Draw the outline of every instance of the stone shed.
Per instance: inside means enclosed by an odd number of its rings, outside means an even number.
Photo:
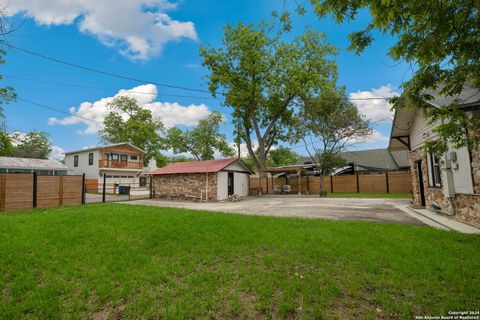
[[[158,198],[181,199],[192,199],[214,201],[220,201],[225,199],[229,196],[235,194],[243,197],[248,195],[249,187],[249,176],[251,172],[239,158],[228,158],[228,159],[197,161],[175,163],[155,170],[150,172],[153,178],[153,196]]]

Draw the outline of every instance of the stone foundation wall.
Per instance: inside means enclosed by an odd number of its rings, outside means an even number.
[[[457,211],[457,215],[460,220],[466,221],[480,226],[480,195],[478,194],[470,195],[464,194],[460,194],[456,196]]]
[[[156,198],[200,200],[201,192],[205,193],[206,183],[206,173],[195,173],[193,174],[182,174],[160,175],[155,175],[153,178],[153,194]],[[208,199],[211,201],[217,201],[217,173],[208,173]]]
[[[439,206],[443,212],[451,215],[460,220],[480,225],[480,151],[472,153],[472,170],[475,194],[471,195],[463,194],[456,194],[455,198],[451,199],[445,197],[442,188],[429,187],[428,174],[427,153],[421,148],[410,152],[410,162],[412,177],[412,188],[414,196],[413,205],[420,208],[421,204],[419,185],[419,174],[416,161],[422,160],[422,172],[421,174],[423,181],[425,193],[425,200],[426,208],[430,209],[433,204]]]

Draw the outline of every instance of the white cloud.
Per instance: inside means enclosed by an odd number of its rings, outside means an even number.
[[[18,131],[14,131],[16,132],[11,132],[9,135],[11,142],[14,147],[18,146],[21,142],[26,136],[26,133]]]
[[[248,147],[247,149],[246,143],[242,142],[241,144],[240,142],[240,155],[241,157],[245,157],[249,156]],[[233,141],[229,143],[229,146],[235,150],[235,157],[237,156],[238,152],[238,148],[236,142]],[[258,142],[259,141],[256,140],[252,141],[252,146],[253,150],[256,150],[258,147]],[[221,155],[218,155],[218,158],[221,158]]]
[[[391,122],[393,119],[393,112],[389,109],[391,109],[391,105],[386,100],[382,99],[375,99],[371,100],[351,100],[357,107],[360,113],[366,116],[366,118],[374,122]],[[373,88],[369,91],[363,91],[353,92],[349,94],[349,99],[362,99],[378,97],[386,97],[390,98],[399,95],[399,93],[394,91],[395,88],[390,85],[385,86],[381,86],[380,88]]]
[[[135,99],[140,106],[151,111],[154,117],[160,118],[167,128],[177,125],[184,125],[189,126],[197,124],[199,120],[203,119],[211,113],[205,104],[183,106],[177,103],[161,102],[155,102],[157,95],[157,89],[155,85],[148,84],[135,87],[131,89],[121,89],[115,96],[103,98],[94,102],[82,102],[78,108],[72,107],[68,110],[75,116],[71,116],[61,119],[50,117],[48,123],[51,125],[62,125],[66,126],[70,125],[83,124],[87,127],[83,130],[79,131],[80,134],[96,134],[102,127],[103,120],[112,110],[106,105],[110,102],[117,96],[128,96]]]
[[[373,129],[371,134],[368,136],[364,138],[359,138],[350,140],[348,144],[371,144],[376,143],[387,142],[389,141],[389,137],[384,135],[380,132],[374,129]]]
[[[50,26],[76,24],[80,31],[94,36],[105,45],[117,48],[121,54],[135,60],[145,60],[159,53],[167,42],[184,38],[197,40],[197,35],[193,22],[181,22],[173,19],[164,12],[177,8],[176,5],[166,0],[60,0],[16,0],[9,3],[8,11],[12,16],[19,13],[34,19],[38,24]]]
[[[65,150],[59,146],[53,145],[52,148],[52,150],[49,155],[49,159],[61,161],[65,158],[64,157]]]
[[[186,69],[187,68],[193,69],[197,69],[201,66],[198,64],[192,63],[189,63],[185,64]]]

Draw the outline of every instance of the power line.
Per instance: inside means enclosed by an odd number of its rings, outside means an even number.
[[[311,146],[315,145],[317,143],[321,142],[321,140],[318,140],[317,142],[305,143],[302,144],[302,143],[288,147],[291,149],[294,149],[302,147]],[[384,121],[391,120],[389,117],[385,117],[387,118],[383,118],[376,121],[371,122],[370,125],[374,125]]]
[[[113,88],[101,87],[89,85],[72,83],[60,82],[53,81],[47,80],[36,79],[25,77],[20,76],[3,74],[2,76],[6,78],[42,83],[63,86],[77,87],[89,89],[104,90],[118,90],[117,88]],[[210,97],[194,96],[186,95],[166,94],[160,93],[154,94],[156,93],[143,92],[130,90],[125,88],[124,91],[128,91],[130,93],[157,96],[166,96],[184,98],[206,99],[210,99],[217,100],[222,98]]]
[[[81,88],[101,90],[118,90],[117,88],[109,87],[102,87],[83,84],[75,83],[60,82],[48,80],[38,79],[8,74],[2,74],[1,76],[5,78],[42,83],[63,86],[77,87]],[[123,90],[131,93],[158,96],[176,97],[183,98],[207,99],[216,100],[220,100],[223,98],[215,97],[201,96],[181,95],[171,94],[142,92],[138,91],[129,90],[128,88]],[[386,99],[390,99],[387,97],[371,97],[367,98],[348,98],[348,100],[354,100],[352,101],[361,100],[369,100]]]
[[[110,72],[94,68],[81,65],[57,58],[53,57],[26,49],[15,46],[11,44],[7,44],[1,40],[0,43],[6,46],[28,54],[34,56],[61,64],[80,69],[91,72],[118,78],[131,81],[148,84],[154,84],[158,86],[188,91],[194,91],[196,92],[211,93],[207,90],[191,88],[152,81],[148,81],[132,77]],[[217,92],[217,94],[223,94],[218,92]]]
[[[46,109],[52,110],[57,112],[71,116],[77,118],[88,121],[94,122],[100,124],[104,125],[103,124],[102,122],[91,119],[86,118],[72,113],[61,110],[57,108],[53,107],[40,103],[25,99],[17,97],[16,100],[20,101],[36,106]]]
[[[10,48],[13,48],[17,50],[25,53],[61,64],[91,72],[108,76],[136,82],[140,83],[149,84],[153,84],[162,87],[181,90],[199,92],[212,94],[207,90],[186,87],[152,81],[149,81],[136,78],[115,73],[109,72],[94,68],[81,65],[60,59],[26,49],[22,48],[0,41],[0,43]],[[380,100],[386,100],[392,97],[369,97],[367,98],[347,98],[348,101],[357,101]],[[224,93],[220,92],[214,92],[215,94],[224,95]],[[316,100],[314,99],[307,99],[310,100]]]

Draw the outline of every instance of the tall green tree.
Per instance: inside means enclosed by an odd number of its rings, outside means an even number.
[[[388,54],[392,59],[410,64],[415,70],[412,78],[402,84],[404,91],[402,97],[391,99],[395,108],[403,108],[411,106],[422,106],[425,100],[431,99],[430,90],[439,91],[442,95],[455,96],[461,92],[465,83],[480,89],[480,1],[436,0],[392,0],[386,1],[366,0],[350,1],[328,0],[310,0],[316,13],[320,18],[330,14],[338,22],[354,20],[362,11],[369,10],[371,21],[364,29],[351,33],[349,37],[351,44],[349,48],[359,54],[374,41],[373,31],[391,35],[397,39],[396,43],[390,47]],[[435,130],[440,138],[438,142],[427,144],[428,149],[436,149],[441,152],[445,151],[447,143],[451,142],[457,147],[467,146],[471,149],[479,148],[480,138],[480,122],[478,118],[471,117],[458,111],[455,102],[450,105],[439,108],[431,108],[426,117],[432,122],[440,121],[440,126]],[[465,129],[476,134],[465,134]]]
[[[31,158],[44,159],[48,159],[49,155],[52,150],[52,144],[49,138],[47,133],[42,131],[31,131],[25,134],[15,133],[11,134],[11,140],[13,141],[14,149],[12,155],[16,157]]]
[[[0,156],[12,156],[14,153],[14,148],[12,144],[11,139],[7,133],[1,130],[0,131]]]
[[[288,42],[282,40],[282,32],[276,33],[271,24],[262,23],[258,25],[240,23],[235,27],[227,24],[224,31],[223,48],[201,47],[202,64],[209,69],[209,90],[215,97],[221,90],[225,98],[224,106],[232,108],[233,121],[236,129],[235,134],[246,144],[249,154],[258,170],[267,167],[267,157],[273,145],[280,141],[287,139],[286,128],[291,122],[294,108],[302,97],[320,93],[323,89],[333,87],[337,78],[336,62],[330,58],[338,51],[327,43],[324,33],[308,31]],[[255,151],[254,145],[258,145]]]
[[[214,159],[214,153],[217,151],[225,157],[230,157],[234,155],[234,151],[228,144],[225,135],[220,133],[220,126],[223,121],[223,116],[218,111],[213,111],[209,116],[199,121],[197,126],[190,130],[185,130],[175,127],[170,128],[167,132],[166,140],[170,148],[173,149],[174,153],[189,153],[198,160],[207,160]]]
[[[173,163],[182,162],[188,162],[197,160],[195,158],[181,155],[169,156],[167,156],[163,154],[160,154],[155,157],[157,167],[160,168]]]
[[[271,150],[268,156],[267,162],[269,166],[283,166],[292,165],[296,164],[297,160],[298,160],[299,156],[297,153],[286,147],[281,146],[277,148],[272,150]]]
[[[163,124],[160,119],[155,119],[150,111],[140,107],[135,99],[125,96],[116,96],[107,106],[113,110],[105,118],[103,124],[103,128],[100,132],[101,140],[106,143],[115,143],[128,142],[145,151],[146,153],[144,161],[146,165],[152,157],[155,157],[164,146],[163,134],[165,130]]]
[[[373,132],[369,125],[369,121],[361,115],[355,105],[348,100],[343,88],[335,90],[322,92],[319,96],[306,100],[296,118],[294,124],[291,128],[292,134],[292,143],[304,142],[306,150],[322,176],[330,175],[336,168],[345,164],[345,161],[340,157],[339,153],[344,150],[350,145],[365,138]],[[323,179],[320,179],[320,195],[324,196]]]
[[[5,116],[3,112],[3,105],[10,102],[14,101],[16,98],[16,93],[15,93],[13,88],[9,86],[1,88],[0,89],[0,130],[5,131],[4,128],[5,127],[3,122],[5,118]],[[6,55],[5,51],[0,49],[0,65],[4,64],[5,62],[4,58],[2,58]],[[2,33],[2,29],[0,26],[0,34]],[[0,74],[0,80],[4,78]]]

